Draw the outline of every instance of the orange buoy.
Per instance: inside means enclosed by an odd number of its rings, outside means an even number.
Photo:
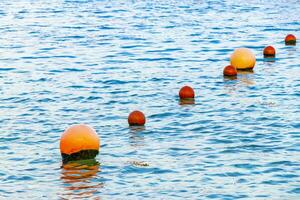
[[[276,52],[274,47],[272,46],[268,46],[264,48],[263,53],[265,57],[275,57]]]
[[[134,111],[130,113],[128,117],[128,122],[130,126],[143,126],[145,124],[146,120],[145,115],[140,111]]]
[[[73,125],[67,129],[65,131],[62,135],[60,141],[60,150],[64,164],[68,163],[70,161],[82,160],[95,158],[99,151],[100,144],[100,140],[97,134],[94,129],[89,126],[81,124],[79,125]]]
[[[288,34],[285,38],[285,44],[288,45],[295,45],[296,43],[296,37],[292,34]]]
[[[236,69],[245,70],[253,69],[255,65],[256,61],[255,55],[254,55],[250,49],[246,48],[239,48],[235,50],[234,51],[230,58],[231,65],[235,67]]]
[[[229,65],[225,67],[223,71],[224,76],[236,76],[237,75],[237,71],[235,67],[231,65]]]
[[[195,94],[193,88],[192,88],[188,86],[185,86],[181,88],[179,92],[179,95],[180,99],[187,99],[194,98]]]

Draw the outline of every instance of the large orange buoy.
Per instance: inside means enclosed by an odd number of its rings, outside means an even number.
[[[146,120],[145,115],[140,111],[134,111],[130,113],[128,117],[128,122],[130,126],[135,126],[135,125],[139,126],[143,126],[145,124]]]
[[[231,65],[229,65],[225,67],[223,71],[223,75],[226,76],[236,76],[237,75],[237,71],[235,67]]]
[[[99,153],[100,141],[98,136],[94,129],[86,125],[81,124],[79,125],[74,125],[65,130],[65,131],[62,135],[60,141],[60,150],[64,164],[69,162],[70,161],[82,160],[95,158],[95,156]]]
[[[189,86],[185,86],[181,88],[179,92],[179,95],[180,99],[189,99],[194,98],[195,94],[194,89]]]
[[[263,53],[265,57],[275,57],[276,52],[274,47],[272,46],[268,46],[264,48]]]
[[[292,34],[288,34],[285,38],[285,44],[288,45],[295,45],[296,43],[296,37]]]
[[[254,55],[250,49],[246,48],[239,48],[235,50],[234,51],[230,58],[231,65],[235,67],[236,69],[245,70],[253,69],[255,65],[256,61],[255,55]]]

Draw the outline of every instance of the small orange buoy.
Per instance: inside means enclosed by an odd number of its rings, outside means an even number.
[[[224,76],[236,76],[237,75],[237,71],[235,67],[231,65],[229,65],[225,67],[223,71]]]
[[[70,161],[93,159],[99,152],[100,142],[99,138],[94,129],[86,125],[81,124],[79,125],[74,125],[65,130],[65,131],[62,135],[60,141],[60,150],[64,164],[68,163]]]
[[[275,57],[276,52],[274,47],[272,46],[267,46],[266,48],[265,46],[263,53],[265,57]]]
[[[288,34],[285,38],[285,44],[288,45],[295,45],[296,43],[296,37],[292,34]]]
[[[239,49],[235,49],[230,58],[230,62],[232,66],[239,70],[249,70],[254,68],[256,61],[256,60],[255,56],[250,49],[246,48],[237,48]]]
[[[145,124],[146,120],[145,116],[142,112],[138,111],[134,111],[130,113],[128,117],[128,122],[130,126],[143,126]]]
[[[189,99],[194,98],[195,94],[193,88],[192,88],[188,86],[185,86],[181,88],[179,92],[179,95],[180,99]]]

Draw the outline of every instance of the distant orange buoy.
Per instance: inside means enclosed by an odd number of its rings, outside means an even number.
[[[237,71],[235,67],[231,65],[229,65],[225,67],[223,71],[224,76],[236,76],[237,75]]]
[[[275,57],[276,52],[274,47],[272,46],[267,46],[266,48],[265,46],[263,53],[265,57]]]
[[[244,48],[239,48],[235,50],[234,51],[230,58],[231,65],[235,67],[236,69],[245,70],[253,69],[255,65],[256,61],[255,55],[254,55],[250,49]]]
[[[195,94],[193,88],[192,88],[188,86],[185,86],[181,88],[179,92],[179,95],[180,99],[185,99],[194,98]]]
[[[128,117],[128,121],[129,125],[133,126],[138,125],[136,126],[141,126],[145,124],[146,120],[145,116],[142,112],[138,111],[134,111],[130,113]]]
[[[81,124],[79,125],[74,125],[65,130],[65,131],[62,135],[60,141],[60,150],[64,164],[68,163],[70,161],[82,160],[89,159],[93,159],[99,152],[100,142],[99,138],[94,129],[86,125]]]
[[[285,38],[285,44],[288,45],[295,45],[296,43],[296,37],[292,34],[288,34]]]

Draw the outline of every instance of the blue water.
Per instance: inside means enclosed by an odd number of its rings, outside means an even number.
[[[0,199],[215,199],[300,200],[300,46],[285,46],[283,41],[286,34],[293,33],[300,39],[300,1],[220,1],[156,1],[56,0],[50,1],[2,0],[0,4],[0,132]],[[62,169],[59,142],[61,134],[69,125],[85,123],[94,127],[101,139],[101,148],[96,160],[102,164],[85,169]],[[253,73],[242,73],[234,80],[223,78],[222,71],[229,61],[230,54],[238,47],[249,47],[256,54],[257,62]],[[143,111],[148,119],[145,128],[129,128],[127,122],[128,113],[136,109]],[[192,86],[196,93],[195,105],[182,105],[177,99],[178,90],[185,84]],[[266,45],[273,45],[278,52],[275,60],[264,59],[261,52]]]

